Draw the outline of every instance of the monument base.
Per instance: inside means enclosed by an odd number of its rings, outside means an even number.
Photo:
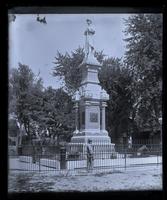
[[[111,143],[111,140],[109,136],[73,136],[70,143],[67,146],[67,154],[69,157],[73,155],[75,158],[76,159],[87,159],[87,147],[88,139],[92,140],[92,143],[94,159],[105,159],[112,158],[116,157],[115,146],[115,144]]]
[[[111,140],[109,136],[101,136],[101,135],[99,136],[89,135],[77,136],[78,135],[74,136],[71,138],[71,143],[88,143],[89,138],[92,142],[92,144],[97,143],[111,143]]]

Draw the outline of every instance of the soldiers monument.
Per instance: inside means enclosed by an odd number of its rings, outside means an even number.
[[[92,140],[92,144],[94,147],[96,153],[104,152],[105,157],[110,157],[113,152],[115,152],[113,143],[111,143],[111,140],[106,129],[105,109],[107,105],[106,103],[109,98],[109,96],[104,89],[100,86],[100,83],[98,77],[98,72],[102,66],[94,56],[94,52],[93,39],[95,32],[92,28],[92,20],[86,19],[87,27],[84,33],[85,39],[85,56],[80,66],[82,70],[82,80],[79,89],[76,93],[75,99],[76,121],[76,129],[73,134],[71,141],[68,146],[71,153],[75,151],[83,153],[85,150],[85,146],[90,138]],[[99,155],[94,155],[97,157]]]

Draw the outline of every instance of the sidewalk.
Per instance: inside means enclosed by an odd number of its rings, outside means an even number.
[[[29,170],[41,171],[45,171],[56,170],[60,170],[60,165],[59,161],[56,161],[48,159],[41,159],[40,165],[39,162],[35,163],[32,163],[31,157],[29,157],[23,156],[26,158],[22,159],[28,162],[22,162],[18,159],[20,158],[10,158],[9,161],[9,169],[16,170],[26,170],[31,171]],[[124,168],[125,166],[125,159],[123,158],[118,158],[116,159],[98,159],[94,160],[94,167],[95,169],[102,168],[116,168],[114,169],[120,168]],[[155,164],[160,163],[162,162],[162,158],[160,155],[159,157],[155,156],[149,156],[151,157],[137,158],[126,158],[126,164],[127,168],[130,167],[132,167],[138,165]],[[86,169],[87,165],[87,161],[85,160],[78,160],[74,161],[67,161],[67,170],[84,169]]]

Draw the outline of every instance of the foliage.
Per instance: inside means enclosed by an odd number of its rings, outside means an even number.
[[[27,134],[29,134],[30,116],[29,107],[30,109],[31,103],[31,96],[30,96],[32,88],[33,88],[33,84],[35,80],[34,75],[29,67],[20,63],[19,64],[19,68],[17,69],[12,69],[11,72],[9,82],[10,88],[9,86],[9,91],[10,95],[9,95],[11,98],[9,102],[9,111],[13,111],[17,117],[17,119],[20,124],[24,124],[25,129]]]
[[[161,107],[162,81],[162,14],[138,14],[137,15],[133,15],[127,20],[125,20],[126,28],[125,33],[128,37],[124,40],[127,42],[127,49],[125,58],[125,62],[129,69],[130,69],[134,79],[133,84],[133,91],[136,102],[134,105],[134,111],[135,119],[139,129],[142,130],[148,129],[152,131],[152,132],[156,131],[159,126],[158,118],[162,115],[161,111]]]
[[[47,136],[51,138],[63,136],[65,141],[70,139],[70,134],[74,128],[74,115],[72,110],[73,106],[71,98],[62,88],[55,90],[50,87],[44,90],[42,83],[42,79],[35,76],[31,69],[27,66],[19,63],[19,69],[11,69],[9,79],[9,114],[14,114],[17,121],[20,125],[20,133],[22,124],[26,133],[26,140],[31,141],[34,137],[44,141]],[[23,131],[20,137],[23,138]]]
[[[8,130],[8,136],[12,137],[16,137],[18,134],[18,130],[19,132],[17,124],[15,119],[9,119],[9,123],[8,121],[9,125]]]
[[[132,94],[131,85],[133,80],[132,79],[129,69],[123,66],[120,59],[116,58],[109,58],[105,60],[104,60],[102,68],[99,74],[99,79],[102,86],[107,92],[109,94],[110,98],[108,102],[107,111],[107,128],[111,137],[114,142],[116,142],[122,137],[124,133],[129,134],[131,134],[129,132],[131,125],[131,116],[133,111],[133,107],[134,100]]]
[[[80,64],[82,63],[84,56],[84,49],[79,47],[79,48],[72,52],[71,51],[71,56],[68,52],[64,55],[59,52],[58,51],[56,58],[55,56],[56,62],[54,62],[55,66],[53,70],[53,76],[59,77],[60,78],[64,80],[66,89],[69,92],[67,93],[72,93],[76,91],[79,87],[81,82],[82,75],[81,72],[82,70]],[[98,52],[95,52],[95,56],[100,63],[101,63],[105,55],[104,55],[102,51]]]
[[[72,136],[72,132],[74,129],[74,120],[73,103],[71,98],[62,88],[56,89],[58,90],[53,89],[49,87],[44,91],[45,95],[43,99],[43,116],[41,119],[42,122],[45,126],[48,132],[49,136],[57,137],[58,141],[60,137],[62,137],[66,140],[70,140],[68,139]]]
[[[17,143],[19,146],[22,142],[22,137],[25,131],[27,135],[30,135],[30,121],[29,110],[30,100],[29,96],[30,92],[30,88],[32,87],[34,79],[34,75],[28,66],[20,64],[19,62],[19,68],[17,69],[10,69],[9,74],[9,106],[8,113],[9,111],[9,116],[13,116],[13,118],[15,118],[19,131],[17,134]],[[9,134],[11,131],[11,120],[9,120]]]
[[[57,57],[55,57],[56,61],[56,62],[53,63],[57,65],[54,67],[53,76],[56,76],[64,80],[66,88],[70,93],[78,88],[81,82],[81,70],[80,65],[84,57],[84,52],[82,48],[78,48],[77,50],[71,53],[71,56],[67,53],[64,55],[59,52],[57,53]]]

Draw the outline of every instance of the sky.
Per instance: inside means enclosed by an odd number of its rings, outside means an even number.
[[[85,39],[84,32],[87,26],[86,19],[92,20],[92,27],[95,31],[94,40],[94,46],[97,51],[103,50],[104,54],[110,57],[118,57],[120,58],[124,56],[125,48],[126,43],[123,40],[125,37],[124,33],[125,27],[123,19],[127,19],[131,14],[46,14],[44,15],[40,14],[40,18],[46,17],[47,24],[43,24],[36,21],[37,15],[33,14],[17,14],[15,22],[9,22],[9,68],[17,68],[19,62],[23,64],[28,65],[36,75],[40,72],[40,77],[42,77],[43,81],[45,87],[51,86],[54,88],[59,88],[62,84],[59,79],[52,76],[53,69],[54,67],[55,57],[58,51],[62,53],[69,52],[73,51],[79,47],[84,47]]]

